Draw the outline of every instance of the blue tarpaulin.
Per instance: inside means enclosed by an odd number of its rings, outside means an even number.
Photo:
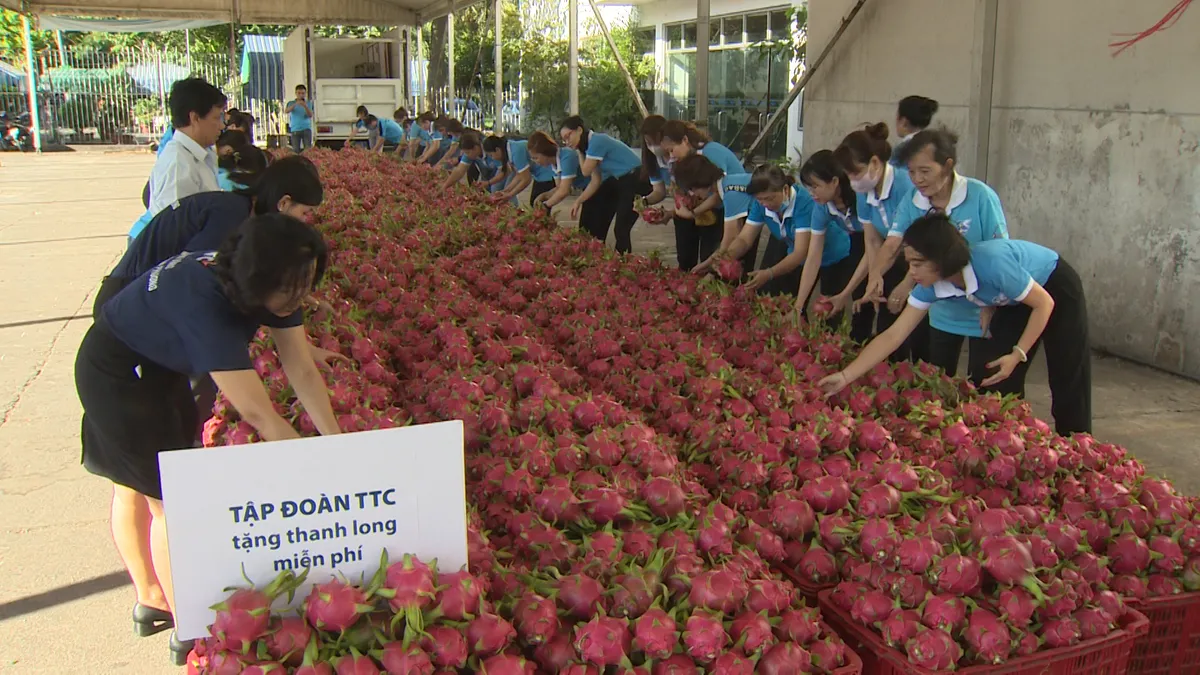
[[[186,79],[191,74],[185,66],[168,63],[160,64],[141,64],[126,67],[126,73],[136,84],[150,94],[169,93],[174,83],[179,80]]]
[[[251,99],[283,101],[285,97],[283,78],[283,38],[279,36],[261,35],[245,35],[241,66],[241,76],[244,94]]]

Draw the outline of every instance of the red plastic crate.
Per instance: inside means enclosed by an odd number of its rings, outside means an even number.
[[[972,666],[953,671],[960,675],[1126,675],[1135,642],[1148,632],[1149,622],[1139,611],[1130,610],[1119,620],[1119,629],[1104,637],[1085,641],[1071,647],[1045,651],[1014,659],[1004,664]],[[906,655],[886,645],[879,634],[853,620],[828,599],[832,591],[822,591],[819,595],[819,604],[823,617],[862,659],[865,675],[933,675],[950,671],[932,671],[909,663]]]
[[[1149,619],[1149,634],[1137,641],[1130,659],[1128,672],[1132,675],[1188,675],[1200,673],[1200,591],[1178,595],[1151,599],[1130,604]]]
[[[846,654],[846,664],[839,668],[833,671],[833,675],[862,675],[863,671],[863,661],[857,653],[847,645]]]

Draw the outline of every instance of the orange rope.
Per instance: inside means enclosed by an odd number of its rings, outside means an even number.
[[[1115,50],[1113,54],[1114,57],[1146,38],[1154,34],[1171,28],[1183,14],[1190,5],[1193,0],[1180,0],[1164,17],[1151,27],[1137,34],[1120,34],[1130,39],[1111,42],[1109,46]]]

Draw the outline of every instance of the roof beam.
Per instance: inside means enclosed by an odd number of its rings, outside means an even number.
[[[416,14],[413,10],[385,0],[254,0],[240,3],[238,21],[242,23],[267,23],[293,25],[305,24],[376,25],[415,25]],[[0,0],[0,5],[15,11],[43,15],[93,16],[111,18],[130,18],[221,19],[227,21],[231,18],[232,6],[230,0]]]

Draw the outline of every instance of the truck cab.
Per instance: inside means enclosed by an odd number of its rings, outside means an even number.
[[[299,84],[306,84],[313,107],[314,145],[330,147],[340,146],[347,139],[356,120],[356,110],[361,104],[377,117],[388,118],[405,102],[404,64],[399,40],[386,38],[321,38],[308,27],[299,27],[284,40],[284,73],[287,92]]]

